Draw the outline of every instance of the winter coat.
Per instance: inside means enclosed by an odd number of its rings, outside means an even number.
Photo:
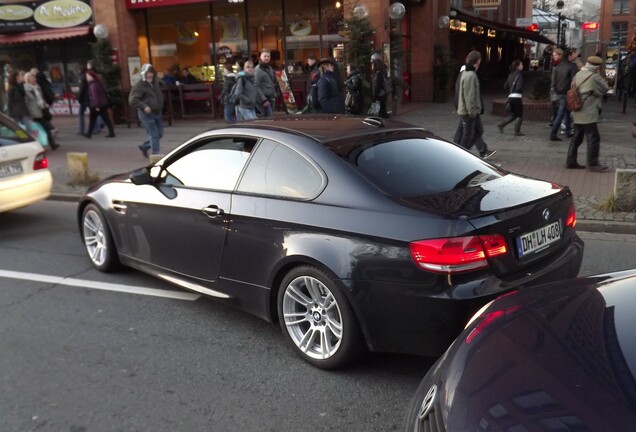
[[[353,114],[357,115],[362,113],[363,97],[362,91],[363,85],[362,78],[359,71],[355,71],[345,80],[344,85],[346,94],[345,98],[345,102],[349,102],[347,106],[345,106],[345,112],[349,114]]]
[[[37,95],[38,91],[36,86],[26,83],[25,82],[24,86],[26,97],[26,105],[30,116],[34,119],[41,119],[43,116],[43,99]]]
[[[40,88],[42,93],[43,98],[48,105],[52,105],[55,101],[55,94],[50,83],[43,72],[39,71],[36,75],[36,81]]]
[[[27,106],[26,99],[26,95],[23,84],[17,84],[15,85],[11,85],[8,91],[8,115],[14,119],[20,121],[24,117],[30,116]]]
[[[78,97],[78,102],[83,105],[88,106],[89,102],[88,89],[88,82],[86,78],[86,73],[83,73],[80,82]]]
[[[372,97],[374,101],[376,101],[387,97],[386,95],[380,96],[382,94],[384,87],[384,81],[387,79],[383,70],[377,70],[373,73],[372,80]]]
[[[508,89],[510,95],[518,95],[516,96],[510,96],[513,97],[518,97],[518,98],[522,97],[524,84],[523,79],[523,75],[521,71],[517,70],[511,72],[508,77],[504,85],[504,89]]]
[[[129,104],[135,108],[143,111],[146,107],[150,107],[151,111],[155,113],[159,113],[163,111],[164,100],[162,90],[154,78],[152,84],[144,80],[138,81],[133,87],[129,96]]]
[[[609,87],[606,82],[597,72],[595,67],[584,66],[574,77],[574,82],[577,86],[584,102],[583,106],[581,110],[572,112],[573,118],[575,124],[586,124],[597,123],[600,119],[600,114],[602,106],[602,99],[609,89]],[[588,77],[587,81],[583,82]]]
[[[345,112],[341,103],[341,99],[338,91],[337,78],[333,71],[324,71],[317,83],[318,97],[320,108],[320,112],[325,113],[340,113]]]
[[[221,101],[224,105],[228,105],[228,97],[234,85],[237,81],[237,76],[233,73],[227,73],[224,78],[223,89],[220,97]]]
[[[254,76],[254,84],[260,89],[267,99],[271,101],[275,99],[277,95],[277,81],[274,69],[268,64],[259,63],[255,69]]]
[[[260,88],[255,85],[255,76],[243,72],[239,74],[237,81],[237,96],[239,100],[239,107],[247,109],[254,109],[265,101],[268,100],[263,93]]]
[[[552,77],[551,89],[558,95],[564,96],[570,88],[572,80],[579,70],[576,65],[566,60],[562,60],[558,65],[553,68]]]
[[[109,105],[107,94],[102,83],[98,81],[93,81],[88,84],[89,104],[90,108],[100,108],[105,107]]]
[[[459,92],[457,113],[462,116],[467,115],[473,117],[482,113],[482,105],[479,80],[474,68],[467,66],[465,71],[461,75]]]

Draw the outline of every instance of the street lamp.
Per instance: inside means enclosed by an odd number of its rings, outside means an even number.
[[[557,46],[562,49],[562,36],[561,25],[562,17],[561,10],[563,9],[564,5],[564,1],[560,0],[556,2],[556,4],[558,11],[557,41]]]

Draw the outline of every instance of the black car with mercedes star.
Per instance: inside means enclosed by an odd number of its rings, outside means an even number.
[[[463,332],[430,370],[422,381],[408,409],[405,428],[407,432],[524,431],[564,431],[619,432],[633,431],[636,427],[636,316],[636,269],[556,282],[536,287],[515,289],[485,306],[472,319]]]
[[[367,350],[439,356],[460,332],[471,313],[495,297],[514,288],[577,276],[585,247],[575,232],[576,217],[571,190],[556,184],[512,174],[423,129],[393,120],[334,115],[321,115],[257,120],[208,131],[189,140],[153,165],[108,179],[88,189],[78,206],[79,231],[94,267],[108,272],[123,264],[214,298],[272,322],[279,322],[284,334],[301,357],[320,368],[337,368]]]

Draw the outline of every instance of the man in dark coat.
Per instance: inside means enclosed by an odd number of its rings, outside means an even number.
[[[558,99],[558,111],[553,123],[550,135],[550,141],[561,141],[558,134],[561,123],[563,122],[568,137],[571,137],[571,113],[567,109],[567,105],[566,96],[567,92],[570,88],[572,80],[578,71],[576,64],[570,62],[568,58],[564,58],[564,52],[559,47],[553,51],[553,61],[556,65],[553,69],[551,86],[552,90],[556,95]]]
[[[160,139],[163,135],[163,130],[162,117],[164,100],[162,91],[157,81],[155,70],[151,64],[144,64],[141,69],[141,79],[135,84],[130,93],[129,100],[130,105],[137,110],[139,120],[144,126],[148,134],[148,138],[145,142],[138,146],[144,157],[148,157],[148,153],[151,149],[153,154],[160,154]]]

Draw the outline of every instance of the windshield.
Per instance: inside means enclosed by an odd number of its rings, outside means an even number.
[[[14,122],[3,116],[0,116],[0,146],[6,146],[21,143],[29,142],[33,141],[33,138],[19,126]]]
[[[354,150],[349,157],[366,177],[378,187],[389,195],[402,198],[422,196],[455,190],[464,187],[475,186],[500,177],[505,174],[478,158],[451,143],[429,138],[410,138],[367,144]]]

